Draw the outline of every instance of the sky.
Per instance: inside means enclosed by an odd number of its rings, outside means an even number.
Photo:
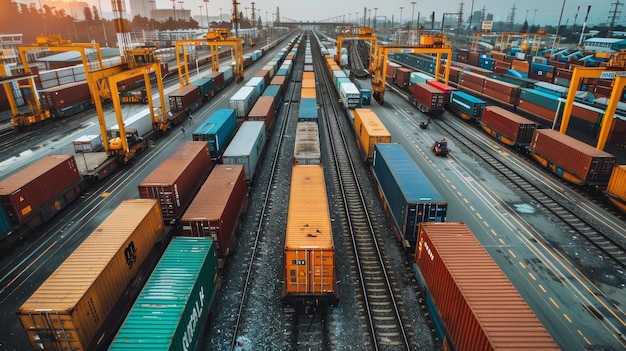
[[[495,21],[506,21],[515,6],[515,18],[517,23],[523,23],[525,17],[532,26],[533,18],[537,25],[557,25],[564,1],[555,0],[388,0],[239,0],[239,10],[245,14],[245,7],[251,8],[251,1],[255,1],[255,7],[261,10],[263,21],[267,11],[270,18],[276,11],[276,6],[280,8],[280,16],[298,20],[312,20],[319,21],[330,18],[350,19],[354,21],[356,17],[363,18],[364,7],[372,10],[370,15],[386,16],[390,20],[393,15],[395,21],[399,21],[401,14],[400,6],[404,7],[402,11],[402,22],[410,20],[412,15],[417,20],[418,12],[423,19],[435,11],[435,18],[440,21],[443,13],[459,13],[460,4],[464,2],[463,11],[468,17],[473,3],[474,12],[485,8],[486,13],[493,13]],[[576,23],[582,25],[588,5],[592,5],[589,18],[588,24],[607,22],[613,5],[618,0],[590,0],[584,1],[566,0],[561,24],[573,25],[578,6],[580,7]],[[209,9],[209,15],[218,14],[220,7],[224,14],[229,13],[232,6],[232,0],[210,0],[208,5]],[[183,8],[191,9],[193,14],[200,15],[200,10],[197,6],[204,5],[203,0],[183,0]],[[626,8],[623,4],[617,10],[622,12],[616,23],[626,24]],[[157,8],[171,8],[173,3],[169,0],[156,0]],[[412,1],[416,2],[413,15],[413,8]],[[250,8],[247,15],[251,15]],[[181,8],[179,3],[176,8]],[[620,0],[622,4],[626,1]],[[378,10],[374,11],[375,6]]]

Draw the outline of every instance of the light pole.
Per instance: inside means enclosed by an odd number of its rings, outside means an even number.
[[[184,1],[183,0],[179,0],[178,2],[180,5],[181,21],[183,21],[186,19],[184,18],[183,5]]]
[[[175,23],[176,21],[176,7],[175,9],[176,0],[171,0],[171,1],[173,5],[173,19]]]
[[[361,25],[360,24],[360,20],[358,16],[359,12],[355,12],[355,17],[357,26]]]
[[[246,15],[245,14],[246,21],[250,22],[248,20],[248,11],[249,7],[244,7]]]
[[[401,41],[400,34],[401,36],[402,20],[402,12],[404,7],[402,6],[400,6],[400,17],[398,31],[398,35],[397,37],[399,42]]]
[[[219,8],[220,14],[220,24],[222,21],[222,8]]]
[[[371,9],[372,8],[368,9],[368,26],[370,27],[372,26],[371,19]]]
[[[412,10],[411,23],[410,27],[412,28],[414,24],[414,10],[416,3],[416,1],[413,1],[411,2],[412,6]],[[412,43],[416,42],[415,41],[415,33],[412,37]],[[416,26],[415,29],[416,30],[417,30]]]
[[[208,6],[209,0],[203,0],[205,4],[206,13],[207,23],[207,29],[210,30],[210,22],[209,17]]]
[[[349,18],[348,23],[351,24],[351,13],[347,14],[349,15]]]
[[[200,25],[200,27],[202,27],[203,19],[203,15],[201,9],[202,11],[202,5],[198,5],[199,10],[201,18]]]
[[[75,24],[74,19],[72,5],[72,0],[69,1],[70,10],[71,20],[72,18],[72,23],[76,39],[77,43],[78,41],[78,35]]]
[[[377,12],[378,8],[376,6],[374,9],[375,13],[373,25],[374,29],[374,33],[376,30],[377,16]]]
[[[534,27],[535,23],[535,19],[537,11],[537,9],[534,9],[533,24],[532,24]]]

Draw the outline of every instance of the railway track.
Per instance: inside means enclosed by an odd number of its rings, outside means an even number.
[[[411,346],[418,344],[410,341],[409,325],[399,292],[395,288],[388,268],[390,264],[379,244],[382,240],[378,227],[373,221],[355,168],[362,161],[357,157],[352,156],[348,144],[353,142],[350,130],[345,130],[339,119],[343,118],[343,112],[338,109],[336,101],[327,93],[334,90],[325,68],[319,65],[314,68],[317,79],[322,88],[317,90],[327,92],[322,95],[323,117],[330,145],[329,149],[335,188],[339,190],[338,198],[343,208],[343,224],[347,239],[351,244],[352,251],[348,253],[354,266],[355,281],[359,283],[359,293],[362,299],[360,307],[366,327],[363,334],[368,335],[369,343],[366,347],[376,350],[411,350]],[[320,55],[318,46],[313,46],[314,55]]]
[[[439,126],[446,130],[448,135],[454,139],[456,143],[461,144],[467,152],[472,152],[483,161],[510,182],[510,184],[529,196],[580,236],[586,239],[623,268],[626,268],[626,249],[624,245],[624,233],[620,231],[619,226],[611,226],[596,220],[592,214],[585,212],[576,204],[576,200],[568,197],[554,189],[536,185],[536,180],[520,171],[508,160],[501,157],[500,152],[477,141],[465,136],[462,121],[442,118],[435,121]]]

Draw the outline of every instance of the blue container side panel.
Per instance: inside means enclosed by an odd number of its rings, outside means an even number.
[[[11,224],[10,223],[7,215],[3,207],[1,205],[0,208],[0,240],[8,233],[11,228]]]

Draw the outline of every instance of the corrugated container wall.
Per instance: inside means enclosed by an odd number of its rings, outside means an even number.
[[[626,165],[620,165],[614,167],[607,187],[606,192],[612,202],[614,202],[622,211],[626,213]]]
[[[164,228],[161,213],[156,200],[133,199],[123,201],[52,274],[28,299],[18,310],[17,314],[34,349],[69,350],[83,350],[101,348],[112,338],[111,331],[103,327],[111,322],[106,320],[111,315],[125,314],[138,292],[133,293],[137,278],[149,272],[143,265],[144,261],[150,261],[152,256],[156,256],[155,244],[162,239]],[[116,305],[121,298],[121,305]],[[112,329],[117,329],[118,323]]]
[[[139,184],[138,189],[140,197],[146,199],[154,199],[158,201],[162,212],[163,220],[168,221],[178,219],[187,207],[211,170],[212,166],[208,145],[204,142],[192,142],[184,143]]]
[[[252,182],[254,178],[259,161],[262,156],[267,137],[265,124],[261,121],[245,121],[240,127],[229,145],[224,152],[222,159],[224,164],[240,164],[244,165],[245,175],[246,182]]]
[[[371,161],[374,153],[374,145],[378,143],[391,143],[391,135],[372,109],[356,108],[354,116],[354,128],[362,158],[367,161]]]
[[[446,333],[456,350],[561,350],[556,343],[515,288],[466,225],[461,223],[421,223],[419,227],[419,236],[415,254],[415,261],[419,269],[417,273],[418,280],[426,293],[426,299],[433,301],[437,311],[430,311],[443,323]]]
[[[214,303],[217,290],[218,264],[213,240],[209,238],[196,238],[174,237],[138,297],[108,350],[148,350],[153,351],[176,350],[195,350],[203,336],[209,311]]]
[[[508,145],[513,145],[524,146],[529,145],[537,124],[534,122],[505,109],[495,106],[486,106],[483,111],[481,122],[482,127],[495,138]]]
[[[247,203],[247,190],[243,165],[220,164],[216,166],[181,219],[182,235],[196,237],[210,237],[215,241],[218,256],[223,257],[227,256],[236,244],[237,236],[241,222],[240,216],[243,212]]]

